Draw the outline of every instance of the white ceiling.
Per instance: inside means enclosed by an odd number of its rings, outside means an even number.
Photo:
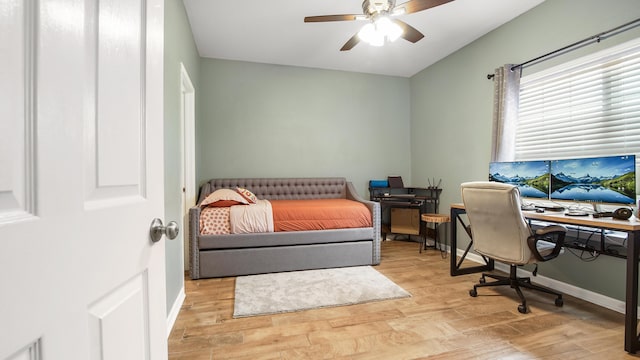
[[[200,56],[212,58],[369,73],[409,77],[539,4],[545,0],[457,0],[416,13],[403,15],[399,18],[423,33],[426,37],[414,44],[402,39],[382,47],[374,47],[361,42],[351,50],[342,52],[338,50],[366,23],[362,21],[351,21],[316,23],[303,23],[304,16],[344,14],[362,14],[362,0],[184,0],[191,27]],[[407,1],[397,0],[397,6]]]

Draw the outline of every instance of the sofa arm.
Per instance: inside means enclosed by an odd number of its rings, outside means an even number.
[[[198,236],[200,232],[199,227],[199,219],[201,210],[199,206],[194,206],[189,209],[189,248],[190,270],[190,275],[191,279],[195,280],[200,278],[199,273],[199,247]]]
[[[350,200],[361,202],[368,207],[372,215],[373,231],[373,237],[374,235],[373,243],[372,264],[377,265],[380,263],[380,253],[381,231],[381,214],[380,203],[364,199],[357,192],[354,186],[351,182],[346,182],[346,198]]]

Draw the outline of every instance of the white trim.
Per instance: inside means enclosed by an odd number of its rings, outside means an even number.
[[[180,290],[180,291],[173,304],[170,311],[167,316],[167,338],[169,337],[174,326],[182,306],[186,297],[184,285]]]
[[[533,277],[531,272],[521,269],[518,272],[524,276],[531,276],[532,282],[540,285],[551,288],[560,292],[589,302],[594,304],[617,312],[623,314],[625,313],[625,302],[569,284],[540,275]],[[469,252],[465,259],[479,263],[484,264],[484,261],[480,255]],[[506,273],[510,272],[509,265],[495,261],[495,269]],[[465,251],[461,249],[457,249],[457,255],[462,256]]]
[[[181,208],[183,251],[183,270],[189,270],[189,265],[188,248],[189,244],[188,237],[188,209],[195,204],[196,200],[195,173],[195,89],[187,71],[182,61],[180,64],[180,129],[181,133],[180,140],[181,144],[180,148],[181,154],[181,183],[182,201]]]

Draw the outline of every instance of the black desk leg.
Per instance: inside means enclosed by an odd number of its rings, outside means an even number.
[[[625,321],[625,350],[630,353],[636,353],[640,348],[640,342],[638,338],[637,328],[638,322],[637,318],[638,296],[638,266],[640,247],[640,232],[637,231],[628,233],[627,265],[626,282],[626,298]]]
[[[457,225],[459,221],[466,229],[466,226],[460,217],[461,214],[466,214],[465,210],[452,207],[450,211],[451,223],[450,221],[451,246],[450,269],[450,275],[455,276],[486,271],[490,271],[494,269],[494,263],[493,259],[482,258],[485,260],[485,265],[473,266],[461,268],[461,265],[472,245],[472,240],[462,256],[459,262],[457,262]]]

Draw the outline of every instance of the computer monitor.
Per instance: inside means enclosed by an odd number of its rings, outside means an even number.
[[[550,198],[554,200],[566,200],[596,202],[620,204],[634,204],[636,193],[636,164],[634,155],[613,156],[575,159],[552,160],[550,165],[551,169],[551,193]]]
[[[489,168],[489,181],[493,181],[515,185],[519,188],[521,197],[538,198],[543,198],[548,199],[549,195],[549,161],[521,161],[519,162],[491,162]]]

